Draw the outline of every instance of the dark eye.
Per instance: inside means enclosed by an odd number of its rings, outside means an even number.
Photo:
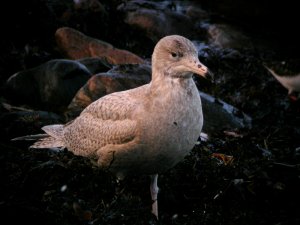
[[[174,58],[178,57],[178,54],[174,52],[171,52],[172,57]]]

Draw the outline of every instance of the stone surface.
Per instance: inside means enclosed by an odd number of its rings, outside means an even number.
[[[116,48],[110,44],[106,42],[92,38],[92,37],[87,36],[80,32],[72,28],[66,27],[62,27],[57,30],[55,34],[56,41],[58,46],[65,56],[71,59],[79,59],[89,57],[96,57],[105,58],[109,64],[135,64],[142,63],[143,59],[136,55],[128,51]]]
[[[6,110],[0,113],[0,122],[1,126],[0,133],[1,138],[4,139],[9,140],[18,136],[22,136],[27,134],[31,134],[39,132],[41,126],[44,126],[50,124],[56,123],[60,123],[64,121],[62,117],[57,114],[49,112],[43,111],[21,111],[17,110],[9,111]]]
[[[108,63],[105,59],[106,58],[94,57],[87,57],[89,58],[84,58],[76,60],[77,61],[82,64],[86,66],[89,71],[93,74],[99,73],[101,72],[105,72],[113,67],[112,66],[112,65]]]
[[[252,124],[252,119],[247,115],[240,110],[233,106],[219,99],[217,99],[203,92],[199,92],[201,97],[202,103],[203,113],[205,122],[203,128],[203,132],[211,135],[215,132],[226,130],[231,130],[245,128],[251,128]]]
[[[244,34],[236,28],[227,24],[212,24],[206,26],[209,41],[212,45],[223,48],[233,48],[237,49],[246,48],[252,48],[253,46],[250,39]]]
[[[181,8],[174,3],[161,2],[145,1],[130,1],[126,4],[122,4],[117,8],[126,14],[125,22],[130,25],[139,29],[144,32],[147,37],[156,42],[161,38],[167,35],[173,34],[177,34],[185,36],[191,38],[195,37],[197,30],[195,26],[197,24],[193,20],[182,11]]]
[[[34,107],[39,107],[46,110],[59,111],[66,107],[70,102],[78,90],[91,76],[91,72],[81,63],[71,60],[65,60],[59,59],[57,60],[52,60],[37,67],[27,70],[18,72],[10,77],[7,81],[5,87],[5,97],[13,102],[28,105]]]

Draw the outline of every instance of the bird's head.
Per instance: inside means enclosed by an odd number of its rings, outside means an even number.
[[[167,76],[178,78],[190,78],[192,75],[194,73],[207,78],[211,75],[207,67],[200,62],[198,58],[198,53],[196,48],[192,42],[186,38],[178,35],[171,35],[163,38],[156,44],[152,57],[152,68],[154,73],[161,73]]]

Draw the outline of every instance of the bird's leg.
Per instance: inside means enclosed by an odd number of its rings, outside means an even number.
[[[156,175],[151,175],[150,178],[151,178],[150,189],[152,201],[152,212],[156,217],[158,220],[158,206],[157,197],[159,189],[157,185],[158,174],[154,174]]]

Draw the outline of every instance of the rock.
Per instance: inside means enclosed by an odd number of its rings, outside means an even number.
[[[238,109],[231,105],[221,100],[215,98],[203,92],[199,92],[201,97],[204,119],[205,122],[203,128],[203,132],[210,135],[217,131],[226,130],[224,129],[231,130],[245,128],[251,128],[252,118],[247,115]]]
[[[237,24],[243,24],[246,28],[246,25],[253,26],[254,29],[258,30],[265,29],[263,30],[275,29],[279,32],[282,32],[284,36],[286,31],[291,24],[293,26],[298,24],[297,19],[297,12],[298,8],[295,1],[279,2],[272,2],[271,4],[269,0],[252,1],[254,0],[238,1],[240,0],[202,0],[201,4],[205,10],[209,10],[216,15],[222,16],[224,20],[228,20]],[[283,28],[278,30],[278,24],[284,24]],[[280,13],[281,17],[277,17]],[[292,32],[297,32],[295,31],[289,31]]]
[[[57,44],[60,49],[68,58],[73,59],[79,59],[89,57],[97,57],[104,58],[108,63],[116,65],[119,64],[136,64],[143,63],[143,59],[136,55],[128,51],[116,48],[110,44],[103,41],[99,40],[89,37],[78,31],[74,29],[67,27],[63,27],[56,30],[55,36]]]
[[[186,15],[192,19],[193,21],[197,21],[202,22],[200,21],[206,20],[210,17],[209,16],[208,12],[207,12],[200,7],[194,4],[192,5],[190,5],[186,7]]]
[[[116,66],[112,69],[105,73],[97,74],[91,77],[85,85],[78,91],[76,95],[73,99],[68,108],[67,116],[72,118],[76,116],[86,107],[91,103],[101,97],[108,94],[119,91],[135,88],[144,84],[150,82],[151,74],[151,66],[148,64],[134,64],[130,65],[122,65]]]
[[[75,9],[78,10],[86,10],[94,12],[97,12],[106,13],[105,8],[103,4],[96,0],[73,0]]]
[[[125,2],[121,3],[118,7],[118,10],[124,12],[135,11],[141,8],[145,8],[157,10],[176,10],[176,4],[172,3],[174,2],[169,2],[167,1],[161,2],[145,0],[132,0]]]
[[[126,23],[132,26],[140,29],[144,32],[147,37],[156,42],[161,38],[167,35],[173,34],[177,34],[185,36],[189,38],[195,37],[196,31],[195,27],[195,22],[179,10],[177,10],[176,4],[168,4],[160,2],[140,1],[130,1],[129,3],[123,4],[118,7],[119,10],[125,12],[126,15],[125,22]]]
[[[253,46],[251,41],[250,38],[249,38],[236,28],[227,24],[213,24],[209,25],[205,25],[207,30],[209,41],[212,45],[222,48],[232,48],[236,49],[245,48],[252,48]]]
[[[106,58],[94,57],[87,57],[89,58],[84,58],[76,60],[77,61],[82,64],[86,66],[87,68],[91,73],[92,74],[100,73],[101,72],[105,72],[113,67],[112,66],[112,65],[108,63],[105,59]]]
[[[214,15],[216,19],[229,22],[230,24],[242,27],[260,39],[265,39],[268,45],[272,43],[272,48],[289,55],[295,56],[292,52],[298,52],[300,48],[298,32],[296,28],[299,24],[298,13],[299,8],[296,1],[285,1],[271,2],[268,0],[255,1],[251,0],[242,1],[236,0],[202,0],[201,5],[203,9],[209,11]]]
[[[16,137],[31,134],[39,133],[41,127],[47,125],[55,123],[61,123],[64,121],[62,117],[54,113],[43,111],[8,111],[0,114],[0,121],[1,125],[0,134],[2,140],[9,140]]]
[[[37,67],[27,70],[19,72],[11,76],[6,82],[4,95],[8,99],[15,103],[21,104],[25,104],[30,106],[53,111],[56,112],[60,111],[68,105],[78,90],[91,76],[91,72],[81,63],[71,60],[66,60],[58,59],[49,61]]]

